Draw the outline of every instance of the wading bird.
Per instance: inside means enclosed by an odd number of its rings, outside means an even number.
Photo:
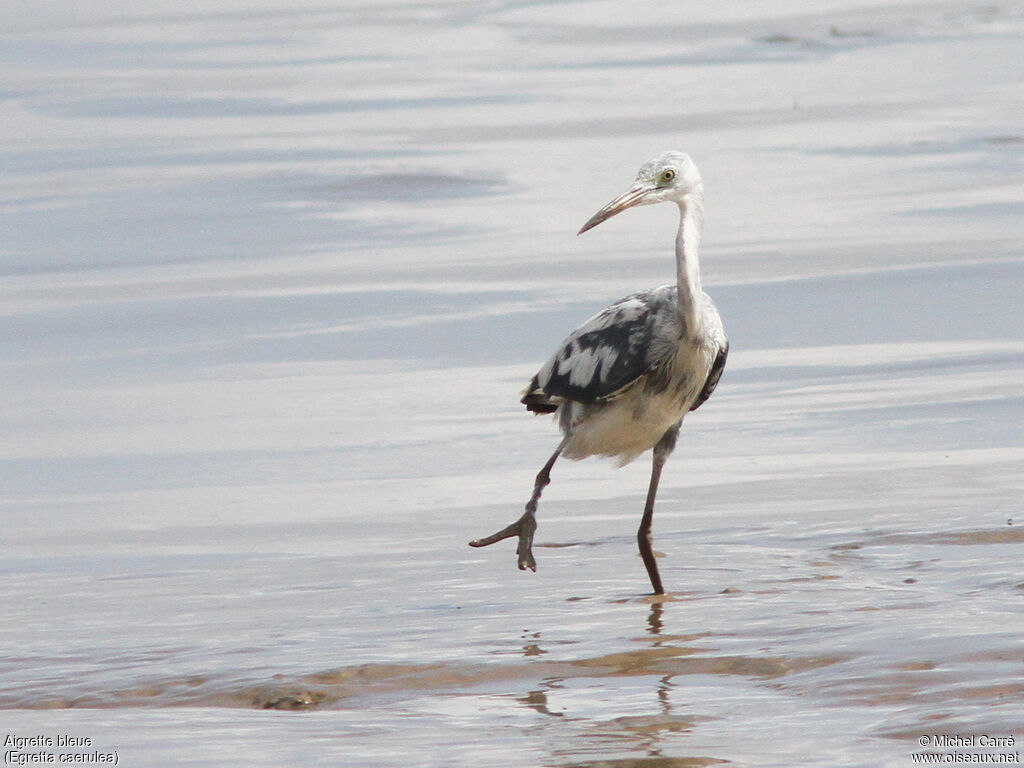
[[[521,518],[493,535],[471,541],[470,546],[483,547],[517,535],[518,568],[537,570],[531,546],[537,525],[535,514],[542,491],[550,481],[550,472],[559,455],[576,461],[594,455],[616,458],[620,467],[653,448],[653,465],[647,497],[637,537],[639,548],[655,594],[664,592],[651,544],[653,509],[663,465],[674,448],[684,415],[702,405],[714,391],[725,365],[729,346],[718,311],[701,286],[698,257],[703,221],[703,184],[697,168],[687,154],[668,151],[643,164],[631,188],[605,206],[583,225],[578,235],[630,207],[669,201],[679,205],[680,220],[676,241],[677,283],[630,295],[597,314],[574,331],[532,379],[520,400],[533,413],[557,413],[563,440],[536,477],[534,491]]]

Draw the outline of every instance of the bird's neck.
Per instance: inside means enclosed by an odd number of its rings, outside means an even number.
[[[699,336],[701,320],[702,289],[699,268],[699,249],[703,225],[704,204],[703,199],[703,190],[698,187],[679,201],[680,221],[676,242],[678,301],[679,318],[682,335],[694,338]]]

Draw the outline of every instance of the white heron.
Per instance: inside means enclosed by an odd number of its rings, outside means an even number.
[[[701,286],[698,258],[703,222],[703,184],[696,166],[685,152],[665,152],[642,165],[631,188],[607,204],[582,226],[578,235],[630,207],[669,201],[679,205],[680,220],[676,241],[677,283],[630,295],[608,307],[575,330],[532,379],[521,400],[532,413],[556,413],[564,437],[537,477],[523,516],[496,534],[469,542],[472,547],[483,547],[517,535],[518,569],[537,570],[532,548],[538,502],[558,456],[576,460],[596,455],[614,457],[621,467],[653,448],[653,464],[647,497],[637,537],[639,548],[655,594],[665,593],[651,544],[653,509],[663,465],[674,448],[684,415],[702,405],[716,388],[726,362],[729,346],[717,308]]]

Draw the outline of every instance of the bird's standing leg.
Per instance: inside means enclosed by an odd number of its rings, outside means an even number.
[[[639,551],[648,572],[654,593],[658,595],[665,594],[651,544],[651,536],[654,504],[658,488],[661,472],[665,462],[674,449],[681,423],[677,423],[664,434],[654,448],[652,470],[649,487],[641,523],[637,533]]]
[[[519,519],[505,528],[489,536],[469,542],[470,547],[484,547],[513,536],[519,536],[519,542],[517,548],[519,570],[527,569],[536,572],[536,562],[532,553],[533,536],[537,526],[535,514],[543,489],[550,483],[550,471],[565,446],[566,439],[564,439],[536,477],[533,492],[525,507],[525,511]]]

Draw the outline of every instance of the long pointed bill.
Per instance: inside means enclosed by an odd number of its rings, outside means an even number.
[[[623,211],[642,202],[651,189],[649,185],[642,183],[637,183],[626,192],[610,202],[587,221],[577,234],[581,234]]]

